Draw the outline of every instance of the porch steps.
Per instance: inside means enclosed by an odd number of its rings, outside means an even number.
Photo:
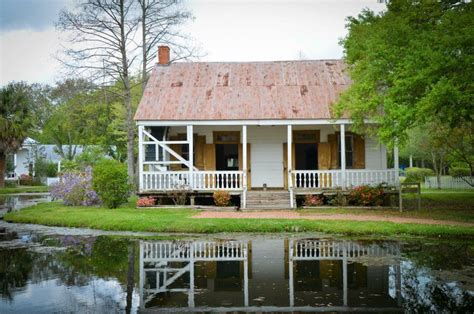
[[[290,206],[290,195],[288,191],[247,191],[247,209],[288,209]]]

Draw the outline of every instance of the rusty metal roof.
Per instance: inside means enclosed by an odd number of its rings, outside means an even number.
[[[175,63],[165,66],[156,66],[152,72],[135,116],[135,120],[210,120],[295,119],[331,119],[330,107],[337,99],[338,95],[349,86],[350,80],[344,72],[344,64],[342,60],[316,60],[312,61],[241,62],[189,62]]]

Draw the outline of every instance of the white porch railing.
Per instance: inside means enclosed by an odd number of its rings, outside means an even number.
[[[361,169],[351,169],[345,171],[346,175],[345,184],[342,179],[342,170],[295,170],[291,171],[293,188],[302,189],[336,188],[345,186],[347,187],[363,185],[377,185],[383,183],[390,185],[398,185],[398,174],[396,170],[392,169],[381,170]]]
[[[143,181],[142,191],[150,190],[163,191],[168,191],[186,188],[193,190],[205,191],[222,190],[239,191],[243,189],[243,171],[195,171],[191,172],[187,171],[147,171],[142,173]]]

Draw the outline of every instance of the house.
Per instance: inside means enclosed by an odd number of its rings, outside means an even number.
[[[288,61],[266,62],[195,62],[169,63],[169,47],[159,46],[158,63],[152,72],[135,116],[138,127],[139,143],[139,192],[143,194],[157,194],[185,188],[197,193],[211,193],[217,190],[225,190],[241,196],[241,207],[251,206],[251,196],[261,190],[280,191],[286,207],[295,207],[295,195],[308,193],[324,189],[343,189],[363,184],[398,185],[398,150],[394,151],[394,167],[387,166],[387,148],[374,138],[351,132],[351,122],[348,118],[332,119],[331,106],[351,83],[344,71],[343,60]]]
[[[35,161],[38,156],[50,162],[58,164],[63,159],[57,151],[57,146],[52,144],[42,144],[31,138],[26,138],[19,150],[16,153],[9,156],[11,158],[13,166],[13,171],[6,173],[6,180],[17,180],[22,175],[35,174]],[[77,154],[81,154],[86,147],[79,145],[63,145],[62,148],[65,152],[70,148]]]

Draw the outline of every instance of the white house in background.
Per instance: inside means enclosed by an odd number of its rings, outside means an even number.
[[[159,46],[158,63],[152,72],[135,116],[138,127],[139,143],[139,192],[143,194],[159,194],[186,187],[197,193],[211,193],[217,190],[225,190],[241,196],[241,207],[251,206],[251,196],[260,190],[280,190],[287,207],[295,207],[294,196],[324,189],[342,189],[363,184],[379,184],[398,185],[398,150],[394,151],[395,161],[393,167],[387,166],[387,148],[374,138],[354,133],[349,119],[332,119],[331,106],[351,83],[344,71],[343,60],[288,61],[268,62],[197,62],[169,63],[169,47]]]
[[[19,178],[22,174],[26,174],[26,175],[30,173],[34,174],[35,168],[34,166],[35,154],[40,154],[45,159],[51,162],[58,163],[63,159],[56,151],[56,145],[46,144],[41,144],[35,140],[31,138],[27,138],[24,142],[20,149],[14,154],[10,157],[13,159],[14,171],[6,174],[7,178],[13,180]],[[83,146],[76,145],[74,146],[76,154],[80,154],[84,150]],[[68,145],[64,145],[62,149],[66,150],[68,149]]]

